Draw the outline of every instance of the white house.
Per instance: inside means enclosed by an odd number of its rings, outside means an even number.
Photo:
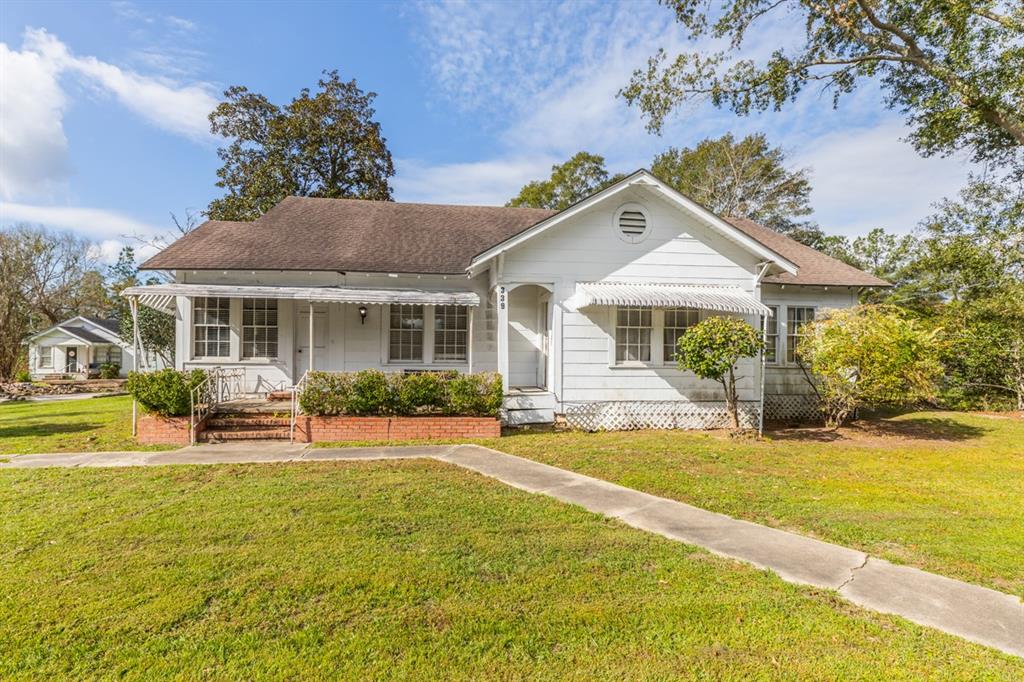
[[[389,372],[446,369],[501,372],[511,423],[551,421],[557,413],[585,427],[707,426],[724,419],[722,387],[677,368],[672,356],[676,340],[689,326],[709,315],[736,315],[765,330],[769,349],[764,358],[745,360],[740,367],[742,408],[747,421],[756,420],[763,392],[768,416],[788,416],[805,409],[808,387],[792,353],[802,325],[823,309],[855,305],[861,288],[887,286],[885,282],[750,221],[720,218],[642,170],[562,211],[288,197],[254,222],[209,221],[149,260],[141,267],[173,272],[173,283],[131,288],[124,295],[176,315],[178,368],[244,367],[247,392],[262,393],[295,385],[308,369],[348,371],[377,367]]]
[[[115,364],[120,367],[119,374],[125,376],[134,369],[133,351],[130,345],[124,343],[119,336],[119,323],[115,320],[79,316],[64,321],[27,338],[30,374],[35,378],[44,378],[48,376],[98,374],[102,364]]]

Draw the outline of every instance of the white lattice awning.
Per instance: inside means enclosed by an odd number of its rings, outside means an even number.
[[[475,292],[410,289],[378,289],[334,286],[308,287],[195,284],[167,283],[132,287],[123,290],[121,296],[136,297],[142,305],[166,312],[173,312],[176,297],[210,297],[287,299],[317,302],[336,302],[369,305],[396,304],[478,306],[481,300]]]
[[[602,305],[666,308],[683,307],[747,314],[771,316],[771,310],[749,293],[738,287],[653,283],[590,282],[577,284],[575,293],[565,302],[571,310]]]

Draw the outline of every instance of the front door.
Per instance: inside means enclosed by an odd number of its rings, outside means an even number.
[[[298,313],[296,317],[296,339],[295,362],[296,371],[294,381],[298,380],[310,367],[310,342],[309,305],[300,303]],[[326,304],[314,305],[313,320],[313,345],[312,352],[314,369],[323,369],[328,366],[326,337],[327,333],[327,309]]]
[[[67,347],[65,356],[66,360],[65,372],[70,373],[74,373],[78,372],[78,358],[79,348],[74,346]]]

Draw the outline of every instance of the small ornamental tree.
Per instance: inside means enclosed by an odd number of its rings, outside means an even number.
[[[690,369],[700,378],[717,380],[724,387],[727,406],[734,428],[739,428],[736,365],[740,358],[755,356],[762,348],[762,340],[758,331],[741,319],[726,317],[710,317],[692,327],[679,339],[677,356],[680,369]]]
[[[802,328],[797,354],[813,375],[825,415],[827,427],[838,428],[858,407],[877,405],[900,406],[935,398],[937,380],[942,374],[936,331],[928,331],[919,322],[908,318],[896,307],[880,305],[863,305],[852,308],[830,311]]]

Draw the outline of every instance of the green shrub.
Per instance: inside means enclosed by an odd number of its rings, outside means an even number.
[[[396,413],[405,415],[434,412],[444,409],[446,394],[446,384],[454,372],[418,372],[410,374],[398,374],[392,375],[392,388],[395,400],[394,404]]]
[[[368,416],[405,415],[440,413],[455,416],[497,416],[502,404],[502,381],[497,373],[462,374],[452,371],[384,374],[381,370],[372,369],[353,373],[310,372],[307,383],[298,398],[302,413],[312,415],[332,415],[347,414]]]
[[[15,377],[15,381],[25,383],[32,381],[31,374],[26,370],[22,370],[17,373]]]
[[[117,379],[121,368],[119,364],[113,363],[105,363],[100,365],[100,378],[105,379]]]
[[[497,416],[501,407],[503,399],[502,381],[499,373],[478,373],[476,374],[455,374],[447,383],[446,403],[444,409],[445,413],[450,415],[471,416]]]
[[[345,411],[355,415],[385,415],[392,414],[394,409],[393,384],[384,372],[376,369],[368,369],[356,373],[352,375],[349,395]]]
[[[206,372],[198,369],[187,372],[165,369],[155,372],[147,373],[131,372],[125,385],[126,390],[134,397],[145,410],[163,416],[184,416],[190,414],[191,402],[190,403],[191,391],[206,378]]]
[[[308,375],[306,385],[298,397],[299,405],[303,413],[313,415],[338,415],[346,413],[351,384],[351,374],[336,374],[320,371],[311,371]]]

